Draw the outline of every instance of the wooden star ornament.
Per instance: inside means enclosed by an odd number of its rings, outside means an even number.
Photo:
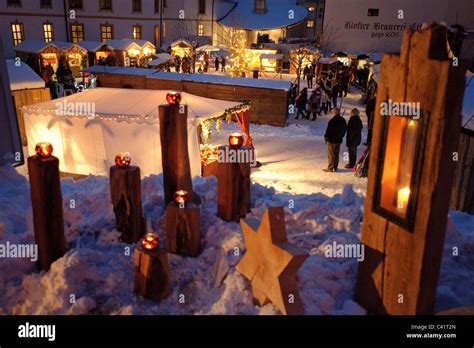
[[[303,310],[303,305],[298,292],[296,281],[296,273],[309,255],[303,250],[289,243],[287,239],[284,211],[283,207],[272,207],[266,211],[261,222],[253,218],[242,219],[241,223],[246,247],[246,253],[237,265],[237,270],[251,282],[254,297],[261,306],[271,301],[283,314],[292,315],[301,314]]]

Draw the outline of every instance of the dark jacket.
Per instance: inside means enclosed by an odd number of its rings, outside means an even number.
[[[324,136],[327,142],[337,144],[341,144],[343,141],[344,136],[346,132],[346,123],[345,119],[341,116],[339,115],[335,115],[328,123],[328,124],[325,135]]]
[[[359,116],[351,116],[347,124],[346,146],[351,147],[359,146],[361,142],[361,134],[363,127],[362,121],[361,120]]]
[[[307,94],[307,88],[304,88],[296,98],[295,104],[298,109],[305,109],[306,105],[308,101]]]

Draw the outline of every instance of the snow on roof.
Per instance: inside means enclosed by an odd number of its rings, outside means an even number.
[[[327,57],[323,57],[319,59],[319,63],[326,64],[333,64],[337,62],[339,60],[337,60],[333,58]]]
[[[147,65],[152,67],[154,66],[158,66],[165,63],[169,62],[173,59],[156,58],[151,61],[147,63]]]
[[[108,66],[101,66],[97,65],[81,70],[82,72],[86,72],[94,74],[102,73],[117,74],[130,75],[141,76],[145,76],[153,74],[154,70],[143,68],[126,67]]]
[[[81,41],[77,44],[81,47],[85,49],[90,52],[96,52],[100,50],[106,49],[107,50],[113,50],[113,47],[105,43],[97,41]]]
[[[15,65],[15,60],[6,60],[10,84],[10,88],[12,91],[19,90],[28,89],[43,88],[45,87],[45,83],[41,77],[37,75],[35,71],[31,67],[25,63],[21,62],[20,66]]]
[[[258,79],[248,78],[232,77],[207,74],[183,74],[168,72],[156,72],[146,77],[150,78],[154,78],[172,80],[206,83],[222,84],[227,85],[234,85],[250,87],[283,90],[289,90],[291,83],[290,81],[269,79]]]
[[[466,77],[466,86],[464,94],[463,104],[462,111],[462,118],[463,116],[462,122],[463,128],[469,129],[474,131],[474,73],[467,72]]]
[[[183,39],[179,39],[174,41],[168,46],[173,47],[178,45],[182,46],[181,45],[183,46],[192,47],[191,43],[190,43],[186,40]]]
[[[234,77],[206,74],[187,74],[167,72],[160,72],[150,69],[127,67],[94,66],[93,66],[82,70],[82,72],[87,72],[95,74],[103,73],[145,76],[149,78],[155,78],[173,80],[206,83],[210,83],[230,85],[235,85],[259,88],[264,88],[282,90],[289,90],[291,83],[290,81],[269,79],[258,79]]]
[[[77,93],[66,97],[23,107],[23,112],[26,114],[43,115],[56,113],[58,103],[66,103],[94,103],[95,107],[95,117],[99,117],[112,120],[130,122],[135,121],[139,123],[155,123],[159,121],[158,105],[166,103],[166,95],[172,91],[164,90],[147,90],[115,88],[92,88],[80,93]],[[188,93],[180,92],[182,97],[182,104],[188,105],[188,111],[189,121],[198,125],[194,121],[200,122],[205,119],[222,115],[225,110],[240,105],[240,103],[199,97]],[[87,116],[76,113],[73,117],[85,117]]]
[[[282,60],[283,58],[283,54],[261,54],[260,57],[260,59],[277,59]]]
[[[49,46],[52,46],[57,47],[57,46],[51,43],[47,43],[43,41],[35,40],[24,40],[24,41],[14,47],[15,52],[16,51],[30,53],[39,53],[43,50]]]
[[[106,41],[106,45],[107,44],[117,50],[126,50],[132,46],[134,45],[141,49],[142,49],[147,45],[154,47],[156,47],[150,42],[145,40],[133,39],[111,39]]]
[[[267,9],[266,13],[261,14],[255,13],[254,8],[255,5],[254,0],[239,0],[239,1],[233,10],[218,22],[229,27],[251,30],[266,30],[286,27],[297,23],[305,19],[307,15],[307,11],[304,7],[296,5],[294,0],[287,1],[281,0],[266,0]],[[291,9],[295,15],[290,19],[289,12]]]

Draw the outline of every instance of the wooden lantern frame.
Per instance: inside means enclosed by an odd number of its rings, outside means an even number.
[[[389,128],[389,117],[397,117],[413,119],[411,116],[383,116],[381,128],[383,141],[380,142],[377,150],[376,174],[373,200],[372,211],[379,215],[413,233],[418,203],[419,184],[421,179],[422,166],[424,159],[424,152],[426,141],[426,134],[428,117],[427,113],[422,111],[418,120],[420,129],[416,135],[415,153],[413,163],[412,174],[410,184],[410,196],[405,217],[403,218],[381,206],[382,180],[386,153]]]

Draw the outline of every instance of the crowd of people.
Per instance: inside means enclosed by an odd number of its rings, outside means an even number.
[[[67,60],[61,56],[58,63],[59,63],[57,70],[55,72],[53,67],[50,62],[44,67],[41,72],[41,76],[45,82],[46,86],[50,89],[51,97],[52,99],[56,99],[60,96],[76,93],[77,89],[72,71]]]
[[[196,58],[195,57],[191,57],[187,55],[181,57],[177,55],[174,60],[174,66],[177,73],[196,73],[196,68],[193,69],[194,64],[195,66]],[[205,52],[202,58],[202,62],[199,63],[197,67],[197,73],[205,73],[209,72],[209,68],[211,64],[211,58],[208,52]],[[216,73],[217,71],[225,72],[227,62],[225,57],[220,58],[216,56],[213,62]]]

